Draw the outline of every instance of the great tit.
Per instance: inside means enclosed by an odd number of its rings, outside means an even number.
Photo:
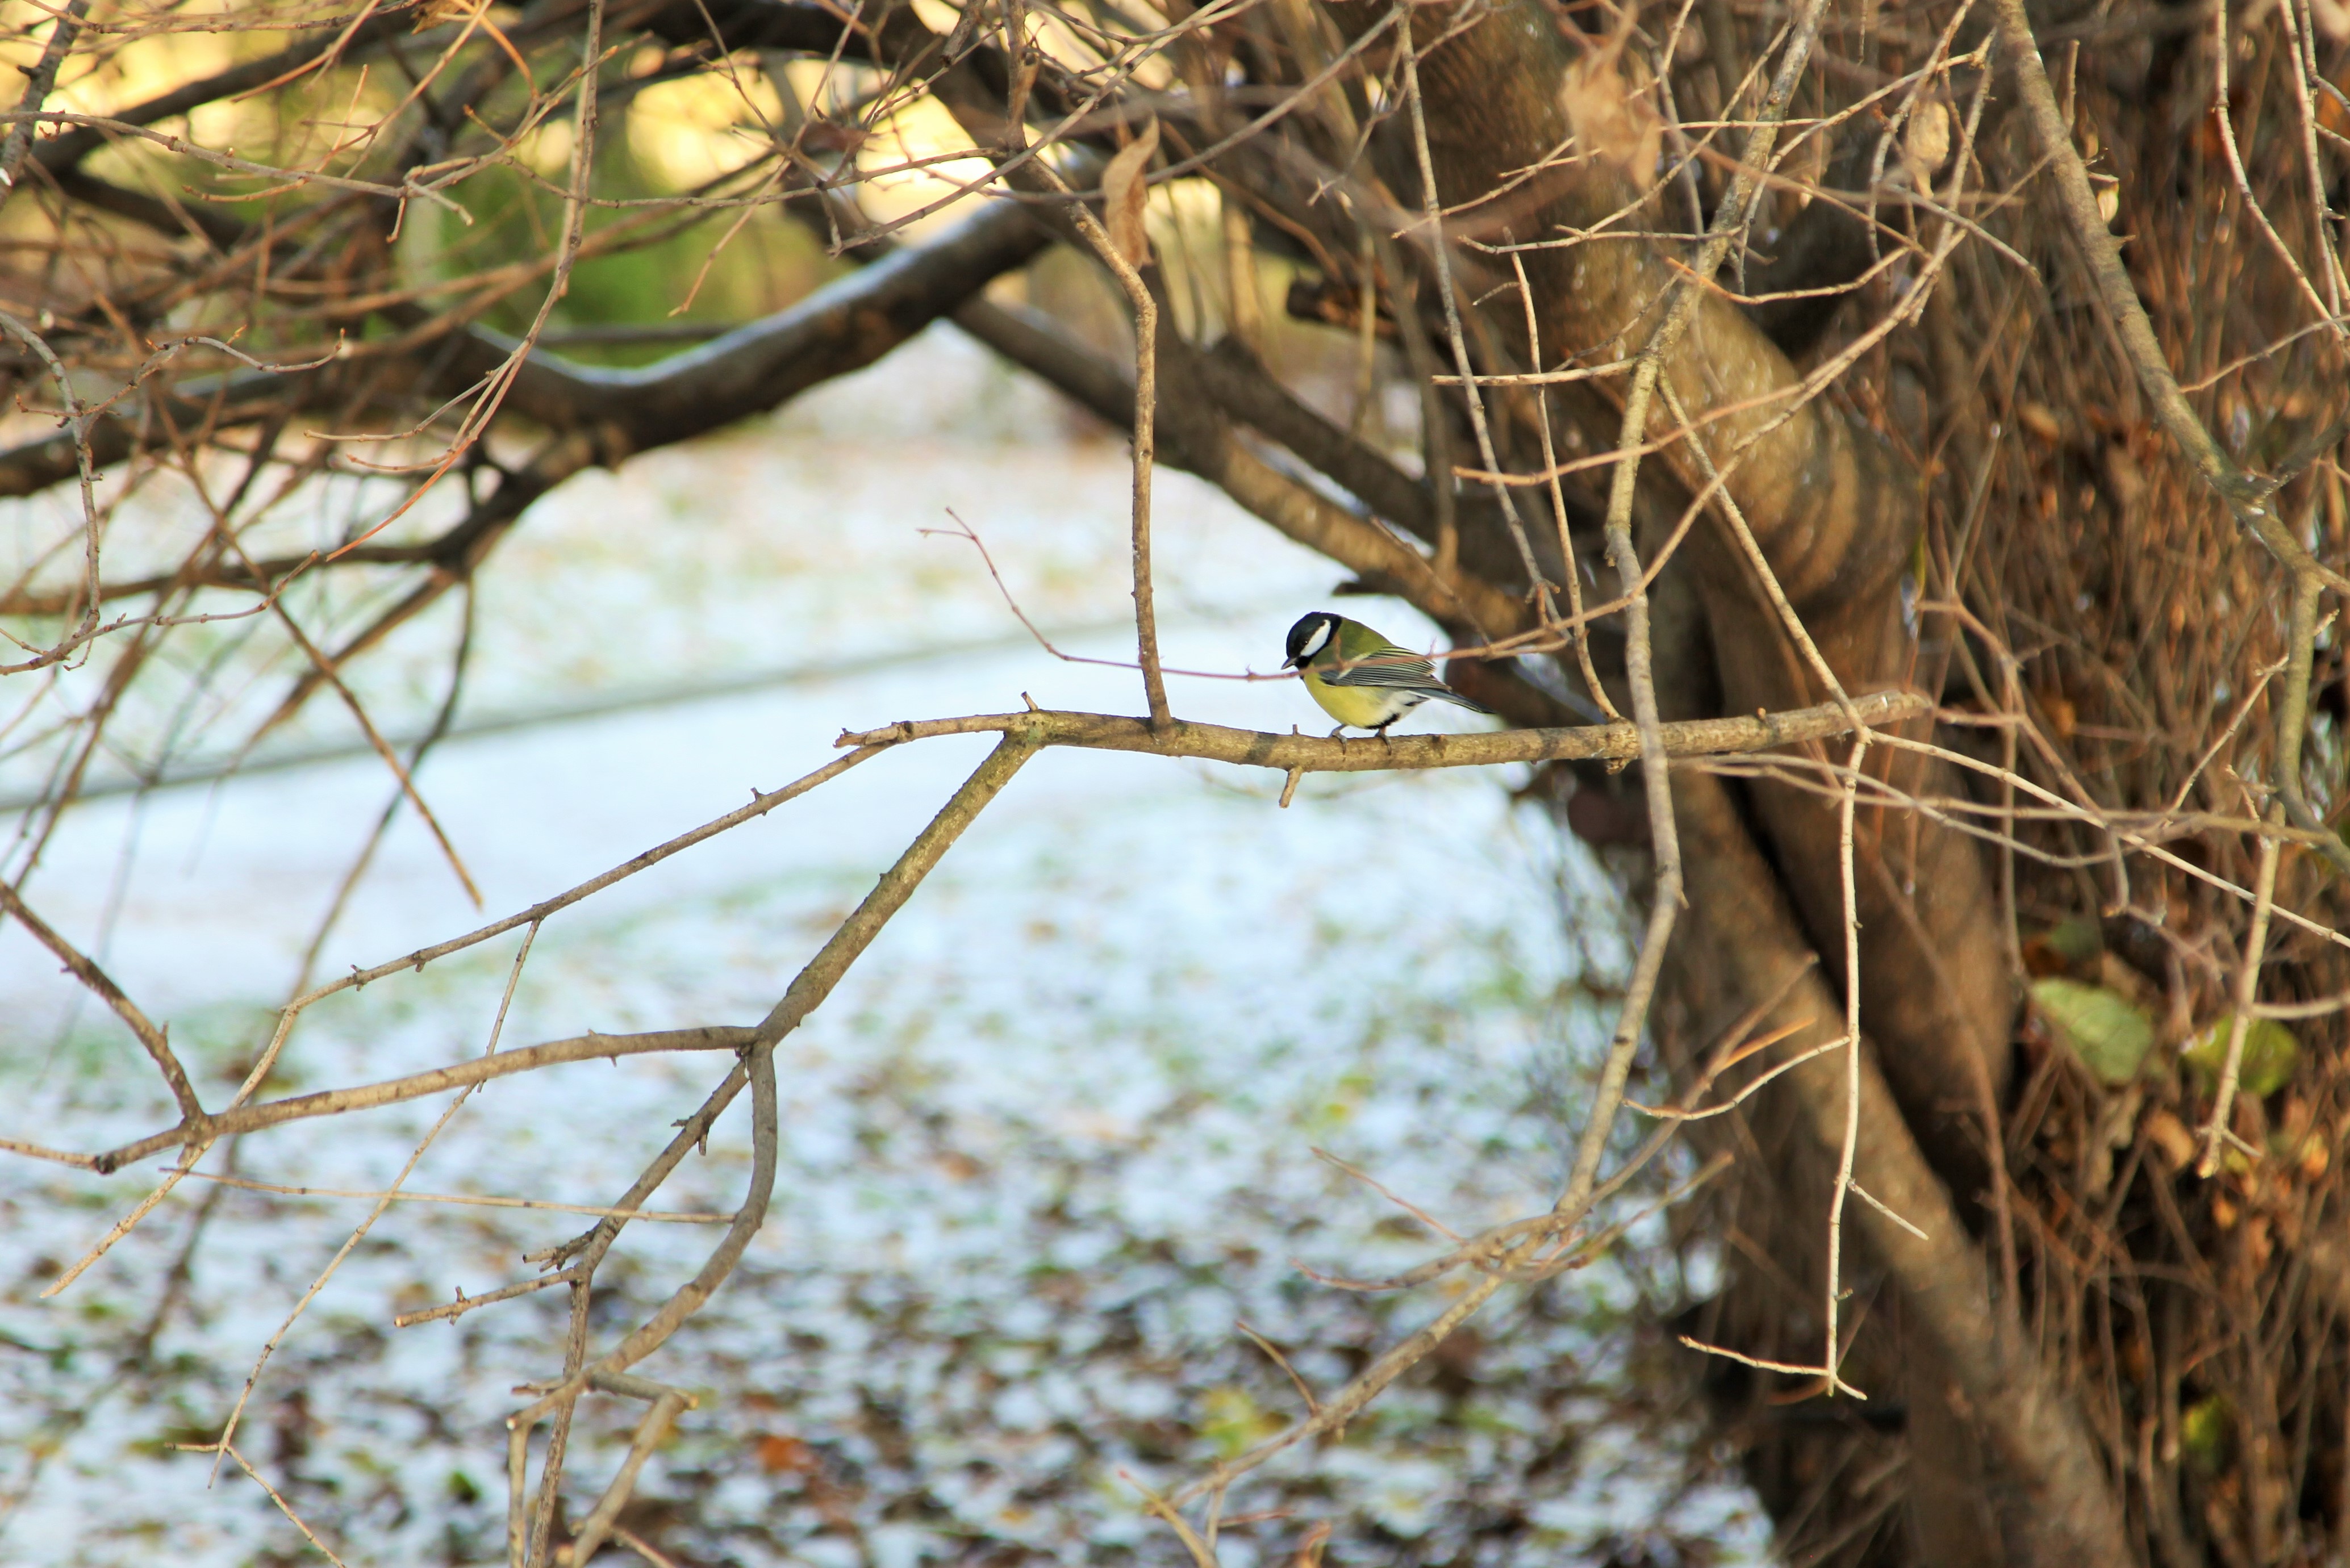
[[[1370,628],[1331,612],[1318,611],[1304,616],[1288,630],[1284,668],[1299,669],[1304,687],[1337,723],[1334,737],[1350,726],[1380,733],[1431,697],[1482,713],[1492,711],[1438,680],[1431,660],[1393,643]]]

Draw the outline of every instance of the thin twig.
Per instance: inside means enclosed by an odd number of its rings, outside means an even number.
[[[1827,1260],[1824,1313],[1824,1355],[1829,1392],[1859,1392],[1843,1380],[1840,1370],[1839,1315],[1844,1291],[1842,1274],[1842,1220],[1846,1198],[1855,1189],[1854,1173],[1860,1132],[1861,1064],[1859,909],[1855,876],[1855,821],[1859,777],[1869,738],[1866,730],[1857,734],[1846,767],[1847,782],[1838,807],[1838,864],[1844,909],[1845,1007],[1845,1116],[1827,1220]]]
[[[1502,468],[1491,431],[1482,393],[1476,386],[1454,280],[1450,244],[1443,229],[1443,213],[1430,146],[1417,67],[1419,48],[1409,22],[1400,30],[1402,77],[1420,184],[1424,241],[1432,259],[1454,363],[1463,384],[1464,400],[1486,472],[1498,474]],[[1547,625],[1557,620],[1551,586],[1541,569],[1508,484],[1495,483],[1492,486],[1544,622]],[[1571,547],[1566,554],[1566,569],[1572,575],[1574,556]],[[1409,17],[1409,6],[1399,4],[1397,14]],[[1451,477],[1446,474],[1438,483],[1449,484]]]
[[[1067,208],[1076,227],[1122,288],[1134,313],[1136,364],[1132,424],[1131,549],[1138,650],[1152,730],[1165,732],[1173,722],[1165,691],[1156,629],[1150,538],[1153,463],[1155,452],[1159,305],[1146,280],[1083,202],[1072,200]],[[1041,161],[1035,165],[1050,183],[1066,194],[1069,189],[1049,164]]]
[[[189,1179],[240,1189],[284,1196],[381,1200],[552,1211],[602,1217],[612,1216],[666,1223],[706,1224],[731,1222],[732,1213],[631,1210],[498,1196],[417,1192],[397,1189],[358,1189],[273,1183],[210,1172],[192,1171]]]
[[[224,1441],[220,1446],[221,1449],[263,1489],[271,1501],[311,1544],[338,1568],[345,1568],[343,1562],[298,1515],[282,1495],[269,1484],[243,1455]],[[213,1445],[182,1444],[175,1445],[184,1450],[209,1451]]]
[[[2247,473],[2226,455],[2185,399],[2096,201],[2096,195],[2043,67],[2023,0],[1993,0],[1999,44],[2015,77],[2036,145],[2054,178],[2059,204],[2081,248],[2125,352],[2158,422],[2234,516],[2295,576],[2314,575],[2339,592],[2350,588],[2350,580],[2320,564],[2282,524],[2269,502],[2274,483]]]
[[[26,76],[26,86],[17,106],[20,117],[10,127],[5,144],[0,144],[0,206],[5,204],[17,186],[37,121],[30,114],[40,109],[55,86],[59,70],[73,47],[89,6],[89,0],[72,0],[57,15],[55,24],[37,62]]]
[[[464,1296],[461,1291],[454,1301],[437,1307],[396,1314],[391,1321],[394,1328],[404,1328],[436,1321],[451,1321],[480,1307],[495,1304],[549,1288],[572,1286],[585,1277],[581,1270],[570,1268],[473,1296]],[[645,1211],[629,1211],[627,1218],[655,1218]],[[606,1210],[606,1214],[619,1215],[623,1210]],[[731,1220],[732,1216],[719,1216],[721,1220]]]
[[[92,959],[82,953],[26,905],[16,888],[0,878],[0,913],[15,919],[59,961],[65,971],[99,997],[121,1019],[151,1056],[184,1117],[198,1122],[206,1115],[187,1073],[170,1046],[167,1029],[157,1025]]]
[[[2224,1138],[2237,1093],[2244,1047],[2258,995],[2259,975],[2268,940],[2280,849],[2275,838],[2263,836],[2259,842],[2254,878],[2251,919],[2236,976],[2226,1053],[2211,1114],[2202,1131],[2205,1147],[2197,1168],[2199,1177],[2210,1179],[2219,1168]],[[2281,820],[2285,811],[2281,798],[2270,806],[2271,820]]]
[[[564,1376],[528,1407],[509,1417],[510,1552],[516,1562],[541,1556],[551,1524],[569,1410],[593,1380],[623,1372],[659,1349],[728,1279],[765,1218],[778,1158],[774,1048],[819,1004],[952,845],[1039,747],[1020,735],[1006,735],[796,976],[768,1015],[737,1045],[744,1056],[704,1107],[631,1189],[619,1207],[633,1207],[650,1194],[743,1083],[753,1089],[753,1168],[743,1203],[727,1232],[697,1273],[605,1355],[589,1363],[576,1353],[584,1345],[586,1278],[626,1221],[614,1216],[602,1220],[577,1251],[576,1267],[584,1276],[574,1284],[574,1331]],[[536,1529],[526,1532],[524,1521],[528,1435],[537,1423],[552,1415],[557,1423],[540,1485]]]
[[[1593,664],[1588,635],[1582,629],[1586,617],[1578,558],[1561,484],[1547,392],[1538,386],[1533,392],[1544,468],[1550,474],[1549,492],[1569,601],[1570,616],[1576,628],[1571,639],[1586,685],[1604,717],[1614,722],[1622,719]],[[1531,360],[1539,369],[1542,360],[1539,317],[1522,254],[1513,249],[1509,255],[1521,300]],[[1473,399],[1477,395],[1473,386],[1468,394]]]
[[[471,1097],[476,1084],[466,1085],[442,1112],[418,1142],[388,1189],[376,1198],[374,1206],[317,1275],[262,1348],[225,1423],[219,1442],[225,1452],[263,1373],[275,1352],[373,1226],[388,1211],[410,1175]],[[493,1060],[508,1011],[538,929],[535,925],[528,930],[515,956],[483,1055]]]
[[[667,1437],[680,1412],[698,1407],[698,1397],[680,1388],[661,1388],[633,1438],[629,1452],[600,1501],[581,1524],[573,1542],[565,1550],[571,1564],[588,1563],[615,1525],[619,1513],[632,1493],[638,1476],[653,1451]],[[606,1387],[640,1381],[608,1376],[598,1381]]]
[[[757,1032],[743,1026],[712,1026],[621,1034],[591,1033],[503,1053],[368,1085],[314,1093],[224,1111],[196,1125],[183,1124],[146,1137],[97,1157],[96,1168],[104,1174],[163,1149],[298,1120],[343,1114],[405,1101],[547,1066],[619,1056],[684,1051],[742,1050]]]

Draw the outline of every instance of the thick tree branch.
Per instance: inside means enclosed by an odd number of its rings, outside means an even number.
[[[1192,371],[1202,356],[1170,330],[1160,336],[1160,369],[1166,389],[1160,410],[1159,459],[1208,480],[1276,529],[1421,608],[1440,623],[1478,639],[1507,636],[1529,624],[1522,603],[1465,571],[1449,581],[1439,578],[1432,564],[1399,538],[1282,472],[1248,449],[1216,400],[1195,383]],[[1036,315],[975,301],[954,314],[956,324],[1113,425],[1125,427],[1132,419],[1133,384],[1116,366],[1070,339]]]
[[[1429,34],[1419,65],[1434,167],[1443,192],[1503,193],[1470,202],[1448,221],[1453,234],[1543,241],[1522,254],[1546,348],[1553,356],[1616,357],[1642,346],[1676,297],[1690,314],[1685,334],[1661,355],[1660,378],[1704,436],[1783,597],[1847,692],[1900,681],[1914,652],[1898,592],[1920,524],[1917,483],[1884,444],[1825,398],[1802,398],[1803,379],[1738,306],[1713,292],[1681,293],[1682,271],[1655,244],[1572,240],[1639,196],[1637,142],[1612,119],[1629,91],[1596,45],[1577,55],[1534,0],[1506,0],[1437,41],[1451,13],[1427,7],[1414,23]],[[1985,872],[1975,848],[1937,825],[1864,833],[1856,851],[1872,862],[1860,877],[1863,1012],[1923,1136],[1948,1119],[1940,1106],[1972,1103],[1981,1074],[2004,1081],[2012,1000]],[[1702,591],[1713,663],[1708,680],[1679,682],[1676,701],[1710,688],[1720,711],[1792,709],[1827,696],[1789,639],[1779,611],[1727,529],[1699,525],[1679,551]],[[1840,961],[1845,916],[1837,814],[1805,794],[1763,782],[1748,788],[1783,875],[1825,956]],[[1928,1144],[1963,1192],[1973,1191],[1977,1168],[1963,1137],[1935,1135]],[[1349,0],[1329,7],[1351,29],[1383,13]],[[1694,460],[1670,446],[1661,455],[1698,482]],[[1522,332],[1512,310],[1496,312],[1496,331]],[[1615,431],[1589,430],[1593,444],[1615,444]],[[1394,179],[1409,176],[1409,160],[1396,156]],[[1577,157],[1552,155],[1574,135]]]
[[[1195,360],[1191,373],[1199,387],[1232,417],[1247,423],[1355,495],[1368,510],[1432,545],[1438,535],[1435,504],[1428,486],[1300,400],[1275,379],[1246,343],[1230,335]]]
[[[820,382],[865,367],[981,291],[994,277],[1024,265],[1050,244],[1051,237],[1014,205],[992,206],[932,244],[910,248],[825,286],[796,305],[695,348],[635,369],[589,367],[542,349],[531,352],[504,406],[554,430],[584,431],[606,460],[710,432],[737,420],[771,410]],[[154,439],[158,419],[186,428],[219,429],[294,408],[329,407],[348,388],[348,367],[339,362],[312,370],[248,371],[197,381],[161,394],[130,393],[91,423],[90,447],[97,463],[115,463]],[[474,326],[447,343],[421,345],[413,357],[432,366],[407,381],[409,393],[440,401],[466,391],[507,358],[519,340]],[[0,495],[28,495],[78,472],[72,435],[62,432],[0,452]]]
[[[552,428],[611,430],[634,451],[672,443],[775,408],[819,382],[869,365],[935,320],[980,293],[994,278],[1025,265],[1051,244],[1051,235],[1014,204],[987,207],[939,241],[899,252],[835,282],[789,309],[647,367],[628,369],[589,367],[535,351],[518,377],[507,405]],[[516,340],[477,327],[473,338],[503,355]]]
[[[1911,1376],[1918,1399],[1944,1397],[1936,1379],[1947,1376],[1957,1406],[1998,1459],[2001,1482],[2016,1504],[2001,1511],[2022,1563],[2123,1568],[2131,1562],[2117,1501],[2068,1387],[2043,1361],[2008,1303],[1992,1300],[1991,1272],[1945,1186],[1928,1164],[1883,1076],[1878,1048],[1864,1052],[1854,1178],[1873,1198],[1924,1232],[1923,1240],[1871,1205],[1858,1208],[1856,1224],[1900,1291],[1904,1323],[1931,1353],[1932,1362]],[[1776,1051],[1786,1056],[1814,1048],[1835,1034],[1843,1012],[1770,867],[1751,839],[1725,783],[1694,771],[1676,771],[1672,788],[1688,852],[1688,922],[1675,957],[1679,984],[1710,1018],[1737,1015],[1776,992],[1783,996],[1760,1021],[1762,1026],[1800,1025]],[[1804,1158],[1825,1183],[1846,1134],[1846,1085],[1841,1062],[1808,1062],[1784,1076]],[[1783,977],[1801,969],[1801,979],[1789,990]]]

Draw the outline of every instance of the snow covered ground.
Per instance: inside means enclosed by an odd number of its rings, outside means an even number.
[[[1027,766],[779,1056],[785,1164],[769,1223],[720,1298],[640,1370],[703,1396],[644,1474],[629,1527],[674,1562],[910,1568],[922,1562],[1183,1561],[1132,1484],[1174,1487],[1294,1417],[1300,1397],[1242,1321],[1325,1390],[1442,1305],[1442,1290],[1379,1297],[1328,1289],[1299,1270],[1378,1274],[1429,1256],[1441,1239],[1315,1151],[1325,1148],[1459,1231],[1527,1213],[1554,1196],[1623,955],[1606,880],[1543,816],[1468,774],[1308,781],[1284,813],[1275,776],[1136,757],[1050,752]],[[943,331],[759,426],[580,480],[533,514],[485,575],[461,727],[418,778],[494,915],[527,905],[823,763],[840,729],[1020,704],[1137,711],[1132,672],[1057,661],[1024,639],[968,543],[925,535],[952,509],[983,535],[1024,607],[1078,653],[1123,656],[1126,457]],[[262,1348],[369,1205],[187,1184],[101,1264],[52,1302],[37,1293],[147,1189],[154,1167],[109,1179],[0,1160],[0,1562],[291,1563],[311,1550],[256,1486],[171,1446],[213,1436]],[[1504,1300],[1333,1443],[1291,1452],[1232,1494],[1224,1563],[1285,1561],[1326,1521],[1332,1563],[1762,1562],[1751,1501],[1720,1480],[1690,1484],[1657,1428],[1631,1309],[1678,1286],[1623,1258]],[[259,1380],[238,1446],[346,1563],[501,1561],[504,1414],[559,1361],[558,1292],[402,1331],[392,1314],[532,1276],[519,1255],[578,1233],[579,1215],[417,1202],[394,1206],[300,1318]],[[161,1019],[216,1105],[254,1056],[330,895],[390,794],[380,762],[348,755],[87,805],[72,815],[26,893]],[[530,952],[502,1039],[754,1020],[985,750],[962,739],[905,748],[553,919]],[[471,1099],[408,1179],[411,1190],[610,1202],[724,1069],[703,1057],[635,1057],[503,1080]],[[169,1122],[169,1106],[138,1049],[16,928],[0,930],[0,1133],[93,1148]],[[1337,575],[1197,483],[1168,474],[1158,491],[1167,662],[1224,672],[1277,666],[1283,630]],[[271,1094],[379,1080],[480,1052],[519,945],[513,936],[313,1009]],[[318,974],[380,961],[481,923],[414,815],[403,812],[319,955]],[[276,1184],[374,1190],[390,1180],[442,1106],[424,1101],[243,1139],[234,1173]],[[598,1334],[619,1334],[699,1266],[712,1228],[639,1224],[599,1275]],[[455,633],[454,607],[406,630],[360,670],[380,722],[399,732],[428,721]],[[1184,715],[1270,729],[1320,722],[1295,684],[1176,680]],[[740,1107],[655,1201],[674,1210],[731,1210],[749,1162]],[[575,1454],[576,1496],[609,1476],[637,1408],[591,1400]],[[348,720],[319,702],[280,752],[348,742]],[[1428,634],[1407,609],[1378,601],[1358,611],[1403,641]]]

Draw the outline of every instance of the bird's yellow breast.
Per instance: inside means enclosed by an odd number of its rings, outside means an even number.
[[[1398,693],[1393,689],[1375,687],[1333,686],[1323,680],[1310,666],[1302,671],[1302,683],[1322,709],[1339,723],[1355,728],[1372,729],[1391,716]]]

